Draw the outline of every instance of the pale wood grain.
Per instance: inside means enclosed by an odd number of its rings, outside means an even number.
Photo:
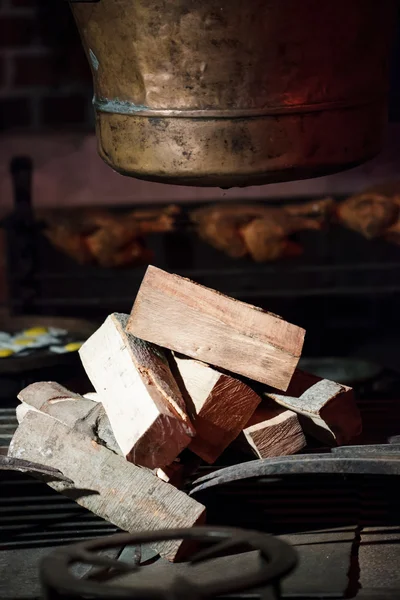
[[[191,527],[205,520],[205,510],[204,506],[190,498],[186,494],[163,482],[150,472],[129,462],[82,434],[43,413],[30,411],[22,421],[13,437],[9,450],[8,456],[28,459],[58,469],[74,482],[74,485],[57,482],[49,482],[50,487],[73,499],[82,506],[126,531],[132,532],[165,528]],[[182,543],[173,541],[154,545],[160,554],[170,560],[176,559]]]
[[[247,441],[256,455],[260,458],[266,458],[276,456],[281,456],[294,454],[302,449],[306,446],[306,440],[297,415],[294,411],[287,410],[268,402],[263,402],[256,410],[243,431]]]
[[[233,299],[181,277],[167,273],[151,265],[147,270],[132,310],[127,329],[133,335],[181,353],[190,357],[270,385],[278,389],[286,390],[301,354],[305,334],[304,330],[283,320],[279,317],[248,304]]]
[[[204,363],[175,354],[173,358],[177,371],[178,380],[188,395],[187,404],[194,412],[193,421],[196,431],[196,435],[190,444],[189,449],[211,465],[238,435],[246,424],[261,400],[259,396],[251,388],[240,381]]]
[[[296,371],[288,391],[292,393],[297,392],[298,396],[271,391],[265,393],[268,397],[284,407],[297,413],[304,430],[323,442],[334,443],[341,445],[346,444],[361,433],[362,429],[361,416],[355,400],[352,388],[329,380],[323,379],[300,371]]]
[[[108,317],[104,323],[85,343],[79,351],[82,362],[87,374],[100,398],[109,418],[116,439],[124,455],[132,462],[153,469],[170,464],[189,443],[195,432],[186,411],[185,403],[170,370],[167,360],[162,350],[125,332],[127,316],[114,313]]]

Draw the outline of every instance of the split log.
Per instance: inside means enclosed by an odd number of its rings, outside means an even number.
[[[69,427],[74,428],[84,434],[88,435],[97,442],[102,443],[108,448],[118,454],[122,453],[116,441],[109,420],[102,404],[90,400],[65,388],[56,382],[37,382],[26,387],[17,395],[21,403],[16,409],[18,423],[21,423],[28,411],[42,412],[58,420]]]
[[[98,394],[109,418],[116,440],[126,458],[132,462],[152,469],[169,465],[190,442],[195,432],[186,411],[185,403],[170,370],[166,357],[162,350],[131,335],[125,331],[127,316],[114,313],[108,317],[104,323],[80,348],[79,353],[86,372]]]
[[[172,486],[163,482],[147,470],[132,464],[79,432],[44,414],[30,411],[20,424],[11,442],[8,455],[17,458],[25,458],[59,470],[74,483],[54,482],[49,483],[50,487],[73,499],[80,505],[125,531],[152,530],[167,528],[192,527],[203,522],[205,518],[205,507]],[[155,549],[168,560],[176,560],[184,550],[178,540],[155,545]]]
[[[282,390],[286,390],[300,357],[305,333],[301,328],[286,322],[279,317],[248,304],[241,302],[181,277],[167,273],[151,265],[147,270],[135,301],[127,327],[127,331],[136,336],[196,359],[239,374]]]
[[[231,442],[237,437],[262,399],[252,389],[240,381],[211,367],[204,363],[174,354],[174,358],[176,378],[186,399],[186,404],[191,414],[196,431],[196,435],[188,448],[209,464],[213,464]]]
[[[256,410],[243,431],[248,443],[259,458],[266,458],[276,456],[281,456],[294,454],[302,449],[306,446],[306,440],[303,431],[296,413],[290,410],[286,410],[269,402],[263,402]]]
[[[324,443],[335,443],[340,446],[346,444],[361,433],[362,427],[361,416],[355,401],[352,388],[297,370],[295,374],[286,395],[275,392],[267,392],[265,395],[282,406],[297,413],[303,429]]]
[[[318,376],[302,370],[300,369],[296,369],[291,380],[288,388],[284,394],[295,397],[298,397],[309,389],[314,385],[322,380],[322,378]],[[343,386],[347,391],[352,389],[343,385]]]

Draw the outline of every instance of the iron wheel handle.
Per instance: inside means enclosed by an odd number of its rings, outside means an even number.
[[[48,589],[68,591],[71,598],[83,595],[95,596],[100,598],[117,599],[138,597],[144,600],[154,600],[188,598],[203,599],[261,587],[268,585],[275,585],[293,570],[297,563],[297,556],[293,547],[270,535],[248,530],[218,527],[192,527],[194,528],[138,532],[134,534],[120,534],[59,549],[45,558],[41,566],[41,581]],[[215,558],[221,550],[226,551],[232,550],[239,545],[244,545],[253,550],[259,551],[262,560],[252,573],[238,573],[237,577],[226,579],[220,578],[210,583],[201,584],[192,582],[189,574],[177,574],[169,590],[165,589],[162,582],[150,589],[146,587],[136,586],[125,587],[103,584],[76,578],[69,570],[70,566],[77,562],[107,566],[117,574],[138,572],[138,565],[102,558],[94,553],[110,548],[179,539],[215,543],[212,547],[189,558],[191,565]]]

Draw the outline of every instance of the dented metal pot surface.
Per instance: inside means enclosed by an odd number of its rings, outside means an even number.
[[[396,5],[396,0],[169,0],[100,0],[96,2],[75,1],[71,5],[93,73],[99,153],[110,166],[123,174],[155,181],[187,185],[232,187],[288,180],[327,174],[361,163],[379,152],[386,120],[389,50]]]

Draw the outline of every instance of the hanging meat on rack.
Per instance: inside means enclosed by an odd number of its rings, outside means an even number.
[[[55,224],[44,231],[44,234],[53,246],[67,255],[80,264],[90,264],[92,261],[92,257],[90,252],[85,243],[85,237],[83,234],[73,231],[67,226],[59,224]]]
[[[384,237],[388,242],[400,245],[400,181],[390,181],[385,183],[376,185],[367,191],[384,195],[394,203],[398,207],[396,219],[392,225],[383,232]]]
[[[341,224],[361,234],[368,239],[372,239],[386,235],[389,229],[394,226],[399,216],[400,195],[386,195],[385,193],[374,191],[368,191],[360,194],[353,195],[337,206],[337,218]]]
[[[301,246],[288,238],[291,232],[289,222],[288,224],[287,215],[274,215],[273,219],[272,217],[257,218],[240,228],[240,234],[245,244],[247,252],[255,262],[266,262],[275,260],[285,256],[300,254],[302,250]],[[319,228],[318,223],[314,220],[315,228]]]
[[[191,220],[195,225],[199,236],[209,244],[233,258],[239,258],[245,256],[247,252],[245,244],[239,234],[238,228],[242,223],[247,221],[249,217],[243,210],[245,206],[237,205],[211,205],[192,211],[190,215]]]
[[[233,258],[238,258],[250,255],[254,261],[261,262],[272,261],[287,255],[291,255],[302,251],[301,247],[287,238],[295,232],[306,229],[321,229],[333,207],[333,199],[327,198],[322,200],[314,201],[303,204],[296,204],[278,207],[273,207],[262,204],[223,204],[207,206],[193,211],[190,216],[192,221],[196,226],[198,234],[204,241]]]
[[[81,264],[95,264],[107,268],[145,264],[152,260],[152,252],[146,248],[145,236],[152,233],[173,231],[175,218],[180,211],[179,207],[171,205],[163,208],[136,209],[127,213],[117,214],[102,209],[62,212],[53,211],[42,214],[42,219],[45,223],[44,233],[53,245]]]

